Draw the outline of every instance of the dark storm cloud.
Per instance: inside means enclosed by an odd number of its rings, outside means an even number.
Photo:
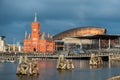
[[[60,32],[71,28],[83,26],[93,26],[104,27],[108,29],[108,32],[114,33],[118,32],[119,33],[118,29],[120,24],[120,9],[119,11],[120,4],[119,6],[120,2],[119,0],[77,0],[11,0],[13,1],[7,0],[1,0],[0,3],[0,35],[5,35],[7,38],[8,42],[12,42],[12,40],[15,36],[16,38],[16,40],[20,40],[22,41],[24,37],[24,32],[26,31],[30,33],[31,29],[31,23],[34,19],[34,13],[37,12],[38,20],[41,24],[41,32],[46,31],[44,32],[50,33],[53,35],[54,35]]]

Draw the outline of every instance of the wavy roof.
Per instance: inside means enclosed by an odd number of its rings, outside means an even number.
[[[93,35],[102,34],[106,34],[106,29],[104,28],[92,26],[87,26],[83,27],[79,27],[67,30],[55,35],[54,37],[53,35],[53,39],[57,40],[62,39],[66,37],[75,37],[87,35]]]

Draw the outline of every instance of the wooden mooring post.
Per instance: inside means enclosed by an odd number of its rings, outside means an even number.
[[[109,61],[120,61],[120,54],[110,54],[109,57]]]

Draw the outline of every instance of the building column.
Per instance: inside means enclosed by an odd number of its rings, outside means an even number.
[[[91,40],[90,49],[92,49],[93,42],[92,38]]]
[[[8,45],[8,51],[11,52],[10,49],[10,45]]]
[[[118,53],[120,53],[119,49],[120,47],[120,37],[118,37],[118,45],[119,45],[118,49]]]
[[[80,49],[82,49],[82,42],[80,38]]]
[[[15,53],[16,50],[15,43],[13,46],[13,50]]]
[[[110,39],[109,37],[108,44],[108,49],[110,49],[110,43],[111,45]]]
[[[99,37],[99,51],[101,48],[101,39]]]

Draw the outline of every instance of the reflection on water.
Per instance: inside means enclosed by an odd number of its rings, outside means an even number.
[[[103,68],[108,67],[108,62],[106,61],[103,62],[103,65],[98,65],[94,66],[96,65],[93,66],[89,65],[89,60],[74,60],[74,62],[75,68],[86,69],[92,69]]]
[[[90,65],[89,68],[92,69],[102,68],[104,66],[100,65]]]
[[[20,80],[37,80],[38,78],[38,76],[32,76],[20,75],[18,76],[17,74],[17,79]]]
[[[70,70],[57,70],[56,68],[57,60],[51,59],[49,60],[41,60],[39,61],[40,73],[38,76],[18,76],[15,74],[17,65],[17,62],[16,64],[12,63],[0,63],[0,80],[89,80],[87,79],[92,80],[105,80],[110,77],[117,75],[120,75],[120,62],[115,62],[111,61],[111,62],[104,61],[103,64],[104,65],[94,66],[90,66],[89,64],[89,60],[73,60],[73,61],[75,68],[76,69]]]
[[[111,68],[120,67],[120,61],[110,61],[109,64],[109,68]]]

